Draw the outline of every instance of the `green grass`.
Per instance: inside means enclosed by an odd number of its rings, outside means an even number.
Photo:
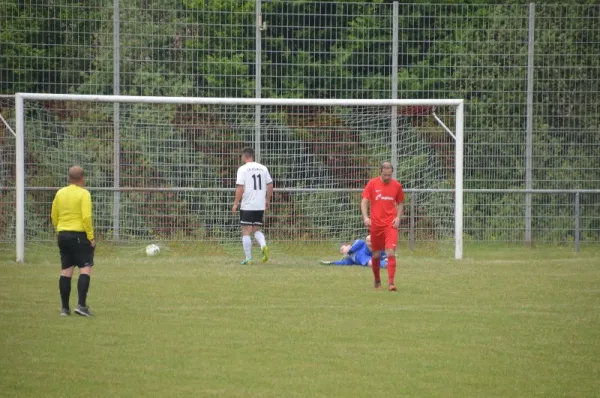
[[[240,267],[241,247],[173,247],[154,259],[143,256],[141,248],[98,247],[89,300],[95,318],[59,317],[58,256],[56,249],[39,245],[27,249],[28,263],[19,265],[13,262],[14,252],[5,248],[0,251],[0,396],[36,397],[95,396],[118,397],[147,396],[302,397],[445,396],[596,396],[600,390],[600,251],[593,247],[578,255],[564,248],[479,247],[465,250],[466,258],[459,262],[442,255],[409,255],[400,257],[397,277],[398,293],[373,290],[370,270],[358,267],[329,267],[317,265],[316,259],[337,257],[331,247],[307,248],[271,247],[272,262]],[[76,277],[70,302],[76,302]]]

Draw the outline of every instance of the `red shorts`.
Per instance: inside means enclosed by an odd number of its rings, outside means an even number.
[[[398,238],[398,229],[391,226],[388,227],[372,229],[370,231],[372,251],[378,251],[386,249],[396,249]]]

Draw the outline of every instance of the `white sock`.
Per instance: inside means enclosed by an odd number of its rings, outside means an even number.
[[[251,255],[252,243],[250,236],[246,235],[244,235],[242,239],[244,252],[246,257],[246,259],[251,259]]]
[[[260,231],[256,231],[254,234],[254,236],[256,240],[259,244],[262,250],[266,245],[266,240],[264,234]]]

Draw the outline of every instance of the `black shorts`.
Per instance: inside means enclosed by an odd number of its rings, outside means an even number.
[[[258,226],[262,226],[263,222],[264,210],[240,210],[240,222],[242,226],[247,225]]]
[[[61,260],[61,268],[66,269],[75,266],[80,267],[93,266],[94,249],[91,245],[87,237],[85,232],[80,232],[62,231],[58,233],[58,244]]]

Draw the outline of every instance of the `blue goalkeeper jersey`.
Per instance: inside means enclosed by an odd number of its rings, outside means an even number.
[[[342,260],[334,262],[334,264],[339,265],[356,265],[367,266],[372,257],[372,253],[365,241],[361,239],[354,242],[349,251],[346,257]],[[386,259],[386,255],[384,251],[382,251],[381,256],[381,264],[383,267],[387,263]]]

